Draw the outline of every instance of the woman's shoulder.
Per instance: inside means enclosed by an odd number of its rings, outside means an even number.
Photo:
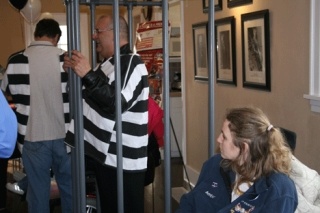
[[[206,162],[219,162],[223,159],[222,158],[221,154],[215,154],[209,158]]]
[[[270,186],[274,187],[278,192],[282,194],[285,193],[293,194],[296,193],[296,189],[294,183],[289,176],[283,173],[272,173],[267,179],[267,184]]]
[[[291,180],[290,177],[287,175],[283,173],[277,172],[273,172],[275,173],[271,173],[268,177],[269,180],[273,182],[283,182],[281,181],[288,182],[286,181]],[[293,181],[289,181],[291,182]]]
[[[214,155],[204,162],[204,167],[212,167],[212,165],[220,165],[220,163],[222,159],[221,155],[220,154],[216,154]]]

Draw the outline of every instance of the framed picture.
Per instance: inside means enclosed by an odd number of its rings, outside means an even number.
[[[192,25],[193,33],[193,38],[194,56],[195,76],[196,81],[197,80],[208,80],[208,64],[207,43],[207,22],[201,22],[203,23],[194,24]]]
[[[227,4],[228,8],[230,8],[239,6],[247,4],[251,4],[253,0],[227,0]]]
[[[216,82],[221,83],[231,84],[236,86],[236,60],[235,37],[235,20],[233,16],[232,17],[222,18],[224,19],[215,20],[215,27],[216,49]]]
[[[214,7],[215,11],[223,10],[222,9],[222,0],[213,0],[214,2]],[[209,4],[209,0],[202,0],[203,2],[203,11],[204,13],[208,13]]]
[[[269,31],[269,10],[264,10],[255,12],[241,15],[242,39],[243,82],[243,87],[249,87],[264,90],[271,91],[270,74],[270,54]]]

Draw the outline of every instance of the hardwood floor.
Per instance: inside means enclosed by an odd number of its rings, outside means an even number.
[[[162,162],[160,166],[156,168],[154,182],[145,187],[145,213],[164,213],[164,201],[165,203],[164,194],[164,163]],[[7,190],[7,209],[12,213],[27,213],[27,203],[24,197],[13,193]],[[183,185],[183,166],[181,158],[171,158],[171,187],[178,187]],[[9,161],[8,168],[8,182],[14,182],[12,174],[14,168],[12,161]],[[54,207],[53,213],[60,213],[61,209],[57,200],[52,202]],[[172,200],[172,212],[174,212],[177,206]]]
[[[153,204],[152,199],[152,184],[149,185],[145,187],[145,213],[164,213],[164,204],[165,200],[164,193],[164,163],[162,162],[160,166],[156,168],[155,179],[153,184],[154,186],[154,209],[152,205]],[[171,187],[176,187],[183,186],[183,167],[182,160],[179,158],[172,158],[171,161]],[[176,208],[176,204],[175,206],[173,201],[172,203],[172,207],[173,211],[172,210],[173,213]]]

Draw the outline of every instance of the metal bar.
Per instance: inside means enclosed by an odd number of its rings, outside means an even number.
[[[208,147],[209,152],[208,154],[210,158],[214,153],[214,147],[215,141],[214,137],[215,133],[214,118],[214,108],[215,104],[214,99],[214,84],[215,62],[215,50],[214,46],[215,46],[214,24],[214,6],[213,1],[209,1],[208,20],[208,36],[209,34],[208,43],[208,75],[208,90],[209,88],[208,95],[209,95],[208,100],[209,105],[208,106],[209,117],[207,118],[209,119],[208,124],[208,134],[209,142],[208,140],[209,149]]]
[[[96,43],[92,38],[93,32],[94,34],[95,24],[95,11],[96,7],[95,4],[91,4],[90,7],[90,19],[91,27],[90,25],[91,33],[91,43],[92,49],[91,53],[92,67],[96,67],[97,61],[96,47]]]
[[[128,28],[129,32],[129,42],[131,50],[135,49],[134,48],[134,42],[136,41],[133,41],[133,25],[132,27],[133,23],[133,16],[132,9],[133,11],[133,6],[134,5],[130,4],[127,6],[128,16],[128,24],[129,30]]]
[[[121,82],[120,51],[119,46],[120,48],[119,34],[120,36],[119,29],[119,5],[117,0],[113,0],[113,18],[114,40],[114,45],[115,67],[115,81],[116,113],[116,126],[117,156],[117,181],[118,203],[118,213],[124,213],[123,185],[123,166],[122,133],[121,100]]]
[[[125,6],[130,5],[130,4],[134,6],[161,6],[163,2],[164,1],[122,1],[120,0],[116,2],[118,5]],[[80,0],[80,4],[83,5],[88,5],[92,4],[99,5],[113,5],[114,0]]]
[[[71,77],[70,88],[72,96],[70,100],[70,104],[73,111],[74,124],[75,134],[75,146],[72,150],[71,158],[72,162],[72,176],[74,181],[73,186],[73,212],[85,213],[85,206],[86,201],[85,196],[85,179],[84,158],[83,135],[83,116],[82,100],[81,79],[73,72],[69,70],[70,76]],[[71,56],[71,50],[80,50],[80,25],[79,4],[78,0],[72,0],[67,3],[68,12],[67,16],[68,22],[68,46],[69,56]]]
[[[74,109],[75,97],[74,93],[74,89],[70,88],[75,84],[75,74],[72,74],[71,68],[69,68],[68,73],[69,73],[69,77],[68,81],[69,87],[70,113],[70,117],[71,117],[75,114]],[[71,56],[71,51],[75,45],[74,44],[72,39],[73,33],[73,28],[71,27],[67,27],[67,32],[68,48],[69,56]],[[75,180],[76,176],[76,170],[77,166],[76,164],[76,160],[74,160],[76,157],[75,152],[73,147],[71,150],[71,156],[72,180]],[[72,26],[71,22],[72,16],[71,16],[73,8],[70,6],[70,2],[66,1],[65,0],[67,21],[67,26]],[[77,183],[76,181],[72,181],[72,193],[74,198],[77,193]],[[73,203],[72,203],[74,211],[77,208],[79,199],[73,199]]]
[[[90,3],[90,20],[91,38],[91,47],[92,45],[91,54],[91,60],[92,68],[96,67],[97,63],[97,62],[96,43],[94,39],[93,41],[93,35],[95,27],[95,15],[96,5],[92,3],[91,5]],[[99,190],[97,184],[97,182],[95,182],[96,184],[95,189],[96,187],[96,211],[97,213],[101,213],[100,204],[101,206]]]
[[[165,178],[164,176],[165,183],[165,187],[164,191],[165,195],[165,212],[170,213],[172,208],[171,199],[171,153],[170,120],[170,105],[169,90],[170,86],[169,79],[169,60],[168,41],[169,37],[168,32],[169,32],[168,7],[168,0],[162,0],[162,13],[163,35],[163,86],[164,84],[163,91],[164,121],[165,125],[165,129],[164,133],[165,135],[164,142],[165,140],[164,151],[164,160]]]
[[[97,65],[98,59],[97,61],[96,46],[96,41],[92,39],[94,38],[92,37],[95,27],[95,19],[96,15],[95,15],[96,10],[96,6],[95,4],[91,4],[90,7],[90,18],[91,40],[91,44],[92,48],[91,53],[91,65],[92,67],[96,67]],[[95,181],[96,195],[96,211],[97,213],[101,213],[100,205],[100,196],[98,187],[97,182],[98,181]]]

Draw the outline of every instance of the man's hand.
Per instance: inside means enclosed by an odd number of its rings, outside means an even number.
[[[91,67],[89,61],[78,51],[74,50],[73,49],[71,59],[68,54],[68,53],[65,54],[63,68],[66,72],[68,68],[72,68],[72,69],[78,76],[82,78],[83,77],[91,70]]]

